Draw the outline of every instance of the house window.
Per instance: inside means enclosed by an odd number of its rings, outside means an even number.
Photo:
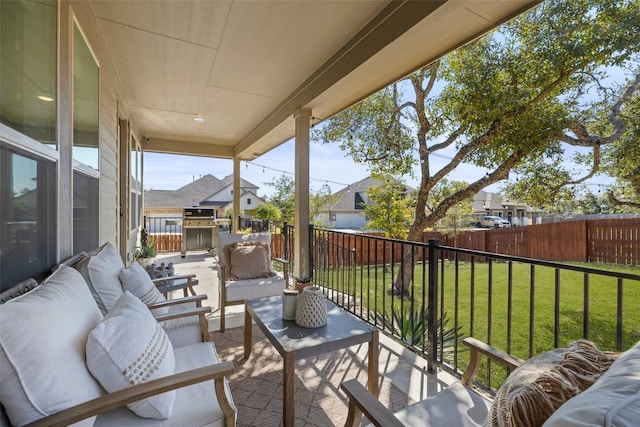
[[[73,46],[73,159],[95,170],[99,170],[99,68],[78,26],[74,24]]]
[[[99,103],[98,99],[99,87],[99,68],[78,26],[74,24],[73,43],[73,158],[78,164],[74,165],[73,178],[73,252],[88,251],[98,246],[99,214],[98,210],[99,202],[99,131]]]
[[[57,204],[56,165],[54,161],[42,159],[33,154],[0,142],[0,292],[8,289],[19,282],[30,277],[40,279],[47,275],[56,258],[56,219]]]
[[[365,202],[366,195],[362,193],[359,192],[354,194],[354,209],[357,210],[364,210],[365,208],[366,200]]]
[[[336,221],[336,214],[334,213],[332,214],[331,215],[331,221]]]
[[[51,148],[56,149],[56,123],[57,77],[56,67],[57,39],[57,1],[0,1],[0,20],[1,36],[0,53],[1,63],[0,84],[2,95],[0,99],[0,122],[22,134]]]
[[[74,170],[73,175],[73,248],[74,252],[89,251],[98,246],[99,242],[98,230],[99,226],[98,219],[99,215],[98,211],[99,197],[99,181],[95,178],[84,174]]]
[[[248,204],[246,205],[251,205],[251,198],[247,198],[246,203]]]

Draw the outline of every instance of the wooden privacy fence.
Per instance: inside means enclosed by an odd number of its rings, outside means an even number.
[[[424,232],[422,240],[425,244],[431,238],[437,238],[441,245],[550,261],[566,261],[636,265],[640,265],[640,219],[612,219],[610,220],[582,220],[508,228],[467,231],[454,237],[438,232]],[[332,232],[323,233],[319,229],[314,238],[314,255],[318,260],[321,255],[324,263],[337,265],[347,260],[356,265],[394,263],[401,262],[402,256],[403,241],[392,242],[375,238],[378,234],[360,234]],[[412,253],[413,261],[420,261],[428,257],[426,249],[414,248]],[[458,259],[468,262],[468,255],[458,253]],[[476,257],[476,262],[484,261]]]

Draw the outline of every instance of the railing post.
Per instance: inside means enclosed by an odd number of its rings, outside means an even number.
[[[438,313],[437,307],[438,295],[438,260],[437,251],[438,239],[433,238],[428,240],[429,247],[428,284],[428,320],[429,350],[427,355],[428,369],[430,373],[435,374],[437,366],[437,348],[438,334],[437,327],[438,321],[437,317]]]
[[[314,228],[313,224],[309,224],[309,264],[310,276],[310,280],[313,280],[314,267],[313,262],[313,255],[314,239],[313,241],[314,233]]]
[[[289,233],[288,222],[284,221],[282,229],[283,241],[282,252],[281,257],[288,260],[289,261],[291,261],[289,254]]]

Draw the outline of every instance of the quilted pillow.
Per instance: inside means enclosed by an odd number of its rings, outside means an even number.
[[[162,302],[167,301],[159,291],[144,268],[137,262],[133,262],[128,268],[124,268],[120,271],[118,276],[124,291],[128,291],[141,300],[146,305],[158,302]],[[166,314],[169,310],[168,306],[163,308],[154,309],[154,313],[159,314]]]
[[[596,345],[586,340],[579,340],[569,344],[566,348],[554,349],[531,358],[511,373],[497,392],[490,412],[484,425],[486,427],[518,427],[541,426],[562,404],[591,386],[609,367],[615,359],[613,355],[600,351]]]
[[[0,401],[4,407],[12,425],[23,425],[100,396],[104,393],[97,381],[92,377],[85,364],[85,348],[88,334],[102,321],[102,316],[91,295],[81,275],[73,268],[61,266],[41,285],[26,293],[0,305]],[[93,426],[95,416],[80,422],[77,426]]]
[[[118,300],[111,311],[104,319],[90,334],[86,345],[87,365],[90,372],[107,391],[112,392],[123,388],[170,375],[175,372],[175,358],[173,348],[166,333],[143,303],[136,297],[126,290]],[[126,405],[139,416],[146,418],[165,419],[171,415],[177,391],[173,390]]]
[[[270,269],[271,264],[269,256],[269,246],[263,242],[248,241],[246,242],[239,242],[233,243],[224,247],[225,257],[227,261],[229,277],[233,280],[239,280],[271,277],[276,275]]]

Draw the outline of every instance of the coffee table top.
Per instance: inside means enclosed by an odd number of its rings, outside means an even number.
[[[378,332],[377,328],[372,326],[327,300],[327,324],[318,328],[306,328],[298,326],[294,320],[282,320],[282,296],[275,296],[246,301],[246,310],[281,355],[291,352],[295,352],[295,359],[300,359],[325,353],[363,343],[372,341],[373,334]]]

